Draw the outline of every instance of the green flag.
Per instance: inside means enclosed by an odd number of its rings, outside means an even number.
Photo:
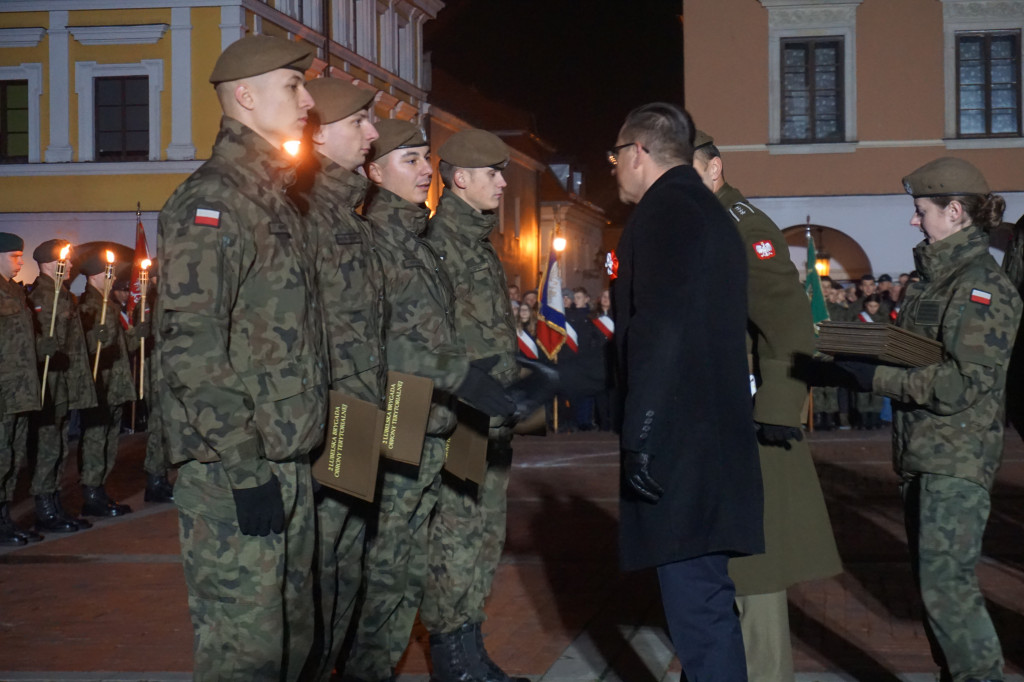
[[[813,323],[815,328],[815,332],[817,336],[820,322],[829,320],[829,313],[825,302],[820,279],[815,265],[816,261],[816,254],[815,245],[811,234],[810,227],[807,227],[807,258],[805,287],[811,306]]]

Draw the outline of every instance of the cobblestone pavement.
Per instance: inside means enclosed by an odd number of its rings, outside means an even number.
[[[506,670],[544,682],[596,680],[639,682],[675,681],[680,677],[664,632],[654,573],[621,574],[616,568],[617,454],[614,436],[592,433],[517,439],[515,468],[510,488],[508,540],[484,627],[490,653]],[[134,514],[97,523],[92,530],[50,538],[24,548],[0,549],[0,680],[130,681],[191,679],[191,634],[177,541],[174,507],[142,502],[144,435],[123,437],[121,457],[108,486],[115,498],[133,505]],[[810,435],[846,571],[836,578],[801,585],[789,592],[796,663],[800,682],[930,682],[935,679],[908,565],[895,477],[890,470],[888,431],[844,431]],[[1024,444],[1015,433],[1007,436],[1006,456],[995,490],[980,579],[1004,645],[1011,680],[1024,681],[1024,485]],[[426,682],[428,674],[426,633],[417,625],[413,642],[399,668],[400,682]],[[32,504],[22,482],[14,509],[16,519],[31,522]],[[73,467],[69,467],[66,506],[75,510],[80,503]]]

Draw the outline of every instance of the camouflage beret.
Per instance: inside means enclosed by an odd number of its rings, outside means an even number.
[[[348,117],[368,107],[377,94],[376,90],[361,88],[351,83],[335,78],[324,77],[313,80],[306,84],[307,89],[313,98],[315,103],[312,111],[318,116],[321,124],[328,124]]]
[[[88,277],[98,274],[103,273],[107,264],[105,257],[102,251],[95,251],[88,256],[79,266],[80,272]]]
[[[496,135],[487,131],[476,129],[470,129],[455,133],[441,145],[438,153],[441,159],[456,167],[465,168],[478,168],[491,167],[502,169],[507,165],[510,159],[509,147]]]
[[[66,246],[71,246],[67,240],[59,239],[51,239],[40,244],[33,252],[33,259],[38,263],[47,263],[59,260],[60,256],[60,251]]]
[[[371,160],[378,159],[396,149],[426,146],[428,143],[419,127],[410,122],[396,119],[380,120],[376,125],[379,136],[372,144]]]
[[[714,144],[714,139],[704,131],[697,129],[695,132],[695,136],[693,144],[694,151],[702,147],[709,146]]]
[[[260,75],[281,68],[290,68],[304,73],[312,64],[313,54],[307,46],[279,37],[264,35],[250,35],[230,44],[220,55],[208,80],[214,84]]]
[[[0,232],[0,253],[20,251],[24,251],[24,241],[20,236],[10,233],[4,232]]]
[[[958,195],[985,195],[990,193],[989,187],[980,171],[967,161],[952,157],[942,157],[924,165],[902,179],[905,191],[915,197],[928,197]]]

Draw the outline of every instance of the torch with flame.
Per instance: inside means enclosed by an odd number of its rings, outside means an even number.
[[[70,250],[70,243],[61,249],[55,272],[55,294],[52,308],[50,325],[49,330],[49,336],[53,338],[55,331],[55,322],[62,284],[67,269],[68,257]],[[44,369],[42,377],[41,400],[41,406],[45,404],[46,383],[51,356],[47,355],[44,362]]]
[[[146,301],[148,285],[148,270],[151,265],[151,260],[147,258],[142,260],[140,264],[139,282],[140,292],[140,323],[145,322],[146,316]],[[145,351],[145,337],[140,339],[139,360],[139,400],[143,399],[144,395],[144,373]]]
[[[107,264],[105,270],[105,277],[100,322],[100,327],[104,326],[105,322],[108,302],[113,280],[114,260],[114,255],[112,251],[106,250],[106,256]],[[97,339],[97,347],[93,370],[93,376],[94,382],[97,378],[100,355],[102,348],[102,341]]]

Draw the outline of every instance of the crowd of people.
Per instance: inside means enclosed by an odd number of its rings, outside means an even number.
[[[853,410],[861,428],[876,428],[888,399],[913,572],[925,607],[925,628],[943,681],[990,682],[1002,679],[1002,651],[974,576],[1001,451],[1006,373],[1023,307],[1015,287],[988,254],[988,235],[1006,207],[975,167],[955,158],[939,159],[902,178],[924,240],[914,249],[916,271],[898,279],[865,277],[846,290],[824,279],[831,318],[898,325],[942,344],[942,363],[900,368],[861,357],[816,358],[808,298],[778,227],[726,180],[723,153],[680,106],[655,102],[630,111],[608,156],[622,201],[634,206],[618,247],[618,278],[594,302],[584,287],[563,290],[565,344],[550,358],[538,341],[538,292],[510,287],[491,241],[511,151],[493,133],[471,129],[452,134],[437,150],[443,192],[433,214],[425,205],[433,174],[429,142],[414,123],[372,118],[375,90],[334,78],[304,79],[314,57],[297,42],[251,35],[226,48],[210,76],[224,115],[211,157],[174,192],[160,213],[153,322],[120,323],[125,294],[96,254],[79,264],[89,283],[79,301],[61,284],[64,242],[50,239],[33,252],[41,273],[27,293],[16,281],[25,245],[18,236],[0,233],[0,313],[5,372],[0,379],[0,543],[20,546],[37,538],[9,517],[14,482],[32,432],[38,447],[32,485],[38,529],[72,533],[90,522],[63,509],[59,491],[72,410],[81,417],[83,516],[118,516],[131,510],[109,498],[103,486],[116,458],[123,406],[137,397],[128,359],[148,340],[150,376],[142,379],[150,410],[153,462],[147,457],[147,500],[175,502],[194,639],[196,680],[392,681],[417,616],[430,634],[431,682],[516,682],[487,654],[481,624],[502,548],[514,428],[543,401],[560,430],[617,429],[621,449],[620,564],[624,570],[656,569],[669,633],[687,680],[785,682],[794,679],[786,589],[843,570],[803,426],[809,384],[816,384],[814,422],[828,429]],[[418,462],[383,459],[372,501],[314,482],[311,463],[324,456],[329,409],[386,405],[390,371],[416,375],[433,383]],[[468,453],[467,428],[484,441],[480,477],[456,476],[449,465]],[[558,368],[558,400],[547,400],[552,371]],[[283,151],[296,138],[304,141],[298,158]],[[521,379],[533,366],[541,384]]]

